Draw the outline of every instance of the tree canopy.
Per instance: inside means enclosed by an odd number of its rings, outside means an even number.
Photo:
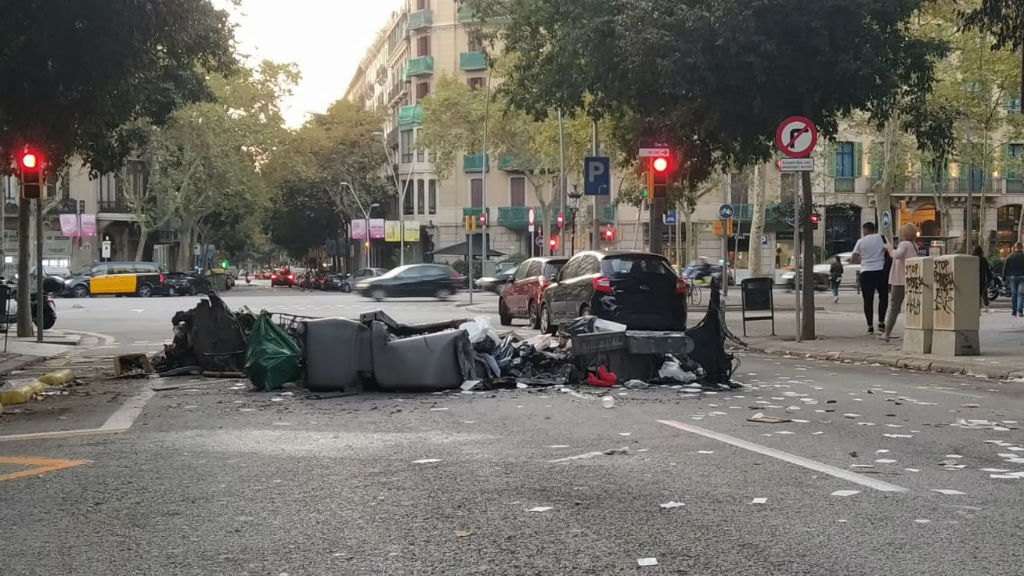
[[[10,159],[11,153],[30,142],[43,149],[53,167],[58,167],[76,152],[97,172],[115,171],[148,133],[132,120],[145,119],[161,125],[181,105],[208,99],[213,95],[206,82],[208,72],[227,73],[235,67],[233,32],[226,12],[214,8],[209,0],[111,2],[107,0],[0,0],[0,34],[5,40],[0,57],[0,139],[0,154]]]

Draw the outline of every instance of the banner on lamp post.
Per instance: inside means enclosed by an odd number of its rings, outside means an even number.
[[[367,225],[366,220],[359,219],[350,221],[350,238],[356,240],[365,240],[367,237]]]

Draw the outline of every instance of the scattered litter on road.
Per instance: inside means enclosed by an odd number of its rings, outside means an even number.
[[[864,464],[852,464],[848,467],[853,468],[859,468],[870,469],[875,467],[874,465]]]
[[[714,454],[714,451],[706,450],[702,450],[698,451],[698,454]]]
[[[633,379],[628,381],[623,385],[627,388],[636,390],[649,388],[650,384],[641,380]]]
[[[883,437],[892,438],[913,438],[913,436],[914,435],[906,434],[884,433],[886,434],[882,434]]]
[[[551,445],[547,446],[547,448],[552,449],[566,449],[571,447],[568,445]]]
[[[679,502],[671,501],[666,503],[660,504],[659,507],[663,509],[672,509],[686,506],[684,504]]]
[[[861,415],[860,414],[850,413],[846,413],[842,415],[845,416],[843,417],[850,419],[855,419],[861,417]]]
[[[838,490],[830,494],[832,495],[830,496],[845,497],[855,495],[861,492],[858,490]]]
[[[961,459],[964,457],[963,456],[955,454],[949,454],[945,455],[945,458],[956,459]]]
[[[428,464],[441,462],[441,460],[439,459],[420,459],[422,460],[418,460],[411,462],[414,464]]]
[[[875,461],[876,463],[885,464],[889,464],[896,463],[897,461],[893,459],[876,459]]]
[[[447,411],[450,409],[446,407],[438,407],[436,408],[431,408],[430,411]]]
[[[759,412],[748,418],[747,421],[761,423],[772,424],[787,423],[791,422],[791,419],[783,417],[774,417],[766,416],[762,413]]]
[[[887,449],[878,449],[880,450],[876,450],[876,454],[883,454],[888,453],[891,451]]]
[[[929,519],[915,519],[914,523],[924,524],[931,523],[931,520]]]
[[[455,530],[454,535],[458,538],[465,538],[469,537],[473,535],[473,532],[470,530]]]
[[[475,390],[482,389],[482,381],[478,380],[468,380],[463,383],[460,388],[464,391],[471,391]]]
[[[587,453],[563,458],[549,461],[549,463],[556,463],[579,460],[589,459],[602,456],[627,455],[630,453],[628,446],[623,448],[613,449],[602,451],[591,452]]]
[[[764,504],[767,502],[767,498],[761,497],[757,498],[754,498],[751,502],[751,504]]]
[[[1015,475],[1011,474],[990,474],[990,479],[1024,479],[1020,476]]]
[[[553,509],[553,507],[545,507],[541,506],[543,507],[537,507],[527,510],[527,512],[532,512],[541,513],[549,511]]]
[[[608,409],[614,408],[615,404],[615,400],[613,396],[603,396],[602,399],[602,404],[603,408]]]
[[[950,426],[968,429],[987,429],[995,431],[1009,431],[1011,428],[998,423],[980,419],[958,419],[953,423]]]
[[[656,558],[642,558],[637,560],[638,566],[643,567],[657,566],[658,562]]]
[[[627,437],[631,435],[631,433],[626,432],[624,433],[618,433],[619,436],[622,436]]]
[[[931,491],[938,493],[946,495],[964,495],[966,494],[958,490],[948,489],[934,489]]]

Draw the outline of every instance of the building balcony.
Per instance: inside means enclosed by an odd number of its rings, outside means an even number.
[[[498,208],[498,225],[515,230],[524,230],[528,228],[529,224],[529,206],[506,206]],[[549,224],[553,226],[557,226],[557,216],[560,209],[558,206],[549,206]],[[543,215],[540,207],[533,207],[535,212],[535,225],[539,227],[543,225]],[[565,210],[564,212],[565,224],[571,223],[571,211]]]
[[[1007,178],[1005,181],[1005,194],[1024,194],[1024,179],[1020,178]]]
[[[116,199],[102,199],[98,201],[99,212],[104,213],[113,213],[124,214],[131,211],[121,197]]]
[[[427,9],[421,10],[409,14],[406,28],[408,32],[412,32],[431,27],[433,24],[433,15],[432,10]]]
[[[397,120],[399,128],[411,127],[416,126],[422,123],[422,118],[423,114],[422,107],[418,105],[413,105],[409,106],[404,106],[399,109]]]
[[[834,181],[835,191],[837,193],[854,193],[856,189],[856,179],[851,177],[836,177]]]
[[[510,154],[504,154],[499,156],[498,161],[498,169],[507,172],[523,172],[531,170],[531,167],[526,165],[518,156]]]
[[[460,52],[460,69],[464,71],[470,71],[485,70],[487,67],[487,63],[486,54],[481,51]]]
[[[469,23],[478,22],[479,20],[474,11],[467,7],[460,7],[458,11],[458,19],[459,23]]]
[[[403,78],[407,80],[412,77],[429,75],[433,74],[434,66],[434,60],[433,56],[420,56],[411,59],[405,64],[403,72]]]
[[[489,157],[485,163],[484,154],[466,154],[463,158],[463,171],[466,173],[474,173],[489,172],[490,168],[489,163]]]

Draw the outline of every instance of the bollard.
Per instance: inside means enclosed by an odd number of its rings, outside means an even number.
[[[934,262],[933,282],[934,302],[932,354],[946,356],[975,356],[981,354],[979,337],[980,319],[980,292],[979,259],[973,256],[959,255],[949,255],[936,258]]]
[[[931,256],[906,259],[906,273],[904,322],[905,326],[903,348],[904,352],[916,354],[928,354],[932,352],[934,305],[934,296],[932,279],[934,275],[934,260]]]

